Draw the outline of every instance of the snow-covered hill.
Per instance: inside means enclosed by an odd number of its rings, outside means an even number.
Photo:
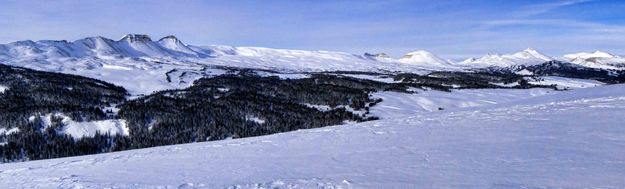
[[[132,69],[134,67],[138,68],[155,67],[146,66],[144,62],[155,62],[176,64],[182,66],[216,65],[251,68],[268,69],[291,71],[333,71],[338,70],[361,71],[378,71],[382,70],[395,71],[417,71],[430,68],[429,63],[439,64],[445,61],[429,53],[425,54],[430,58],[423,58],[418,60],[422,67],[418,65],[401,64],[400,62],[382,54],[378,58],[386,60],[382,61],[372,57],[339,52],[276,49],[257,47],[205,46],[187,45],[174,36],[167,36],[157,41],[153,41],[149,36],[140,34],[129,34],[116,41],[101,37],[91,37],[70,42],[65,40],[59,41],[46,40],[42,41],[21,41],[0,45],[0,60],[6,64],[20,65],[30,67],[48,68],[48,70],[55,70],[51,67],[45,67],[44,64],[56,64],[56,70],[61,71],[67,69],[80,69],[84,67],[88,69],[96,69],[108,64],[124,64],[120,62],[133,62],[134,66],[124,65],[115,66]],[[65,65],[57,65],[66,61]]]
[[[584,52],[564,55],[564,59],[570,62],[578,64],[583,66],[595,68],[610,69],[623,69],[625,66],[625,57],[622,57],[605,52],[600,51],[596,51],[591,53],[587,52]]]
[[[480,95],[500,95],[496,99],[509,99],[500,103],[426,111],[416,114],[411,111],[419,104],[396,102],[407,98],[411,94],[385,93],[386,99],[373,111],[382,111],[386,108],[405,109],[394,113],[407,115],[387,118],[377,121],[307,130],[250,138],[160,147],[104,154],[18,163],[0,164],[0,188],[621,188],[625,187],[625,129],[622,115],[625,110],[625,85],[611,85],[562,92],[542,93],[535,97],[521,94],[527,90],[515,90],[514,94],[526,97],[519,100],[503,98],[508,90],[485,92]],[[455,97],[449,96],[454,103],[463,102],[464,92]]]
[[[494,66],[503,67],[507,67],[519,65],[531,65],[540,64],[554,59],[541,53],[531,48],[524,49],[525,50],[511,54],[505,54],[501,55],[497,54],[488,54],[480,58],[470,58],[463,61],[458,64],[473,67],[487,67]]]
[[[167,81],[166,73],[175,70],[200,70],[207,66],[224,66],[246,68],[265,69],[289,73],[298,72],[343,71],[389,72],[394,71],[420,73],[429,72],[440,67],[432,67],[427,61],[438,61],[437,59],[430,59],[418,62],[422,64],[405,64],[386,56],[374,58],[364,55],[357,55],[341,52],[275,49],[258,47],[202,46],[187,45],[174,36],[167,36],[157,41],[153,41],[149,36],[138,34],[129,34],[116,41],[101,37],[91,37],[78,40],[72,42],[63,40],[59,41],[46,40],[42,41],[21,41],[0,45],[0,63],[18,66],[40,70],[67,73],[100,79],[125,87],[133,94],[148,94],[157,90],[186,87],[193,81],[188,81],[184,83],[172,83]],[[440,62],[433,62],[434,66]],[[452,66],[445,69],[454,69]]]
[[[416,51],[408,53],[398,60],[399,62],[408,64],[417,65],[423,67],[431,68],[441,70],[453,69],[454,67],[450,62],[439,57],[438,57],[430,52],[423,50],[418,50],[420,51]]]

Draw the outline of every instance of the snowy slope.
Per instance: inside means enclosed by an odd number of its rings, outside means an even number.
[[[383,92],[375,93],[373,97],[383,99],[383,102],[371,110],[372,114],[383,119],[392,118],[431,112],[440,111],[439,108],[446,110],[457,110],[462,108],[479,107],[517,101],[539,96],[548,95],[557,92],[553,90],[542,88],[536,88],[532,89],[474,89],[452,90],[452,92],[445,92],[433,90],[426,91],[419,89],[414,90],[419,94],[399,94],[395,92]]]
[[[606,52],[596,51],[591,53],[588,52],[584,52],[564,55],[564,59],[572,63],[575,63],[583,66],[595,68],[610,69],[624,69],[625,63],[625,57],[616,56]]]
[[[260,137],[160,147],[114,153],[0,165],[0,188],[581,188],[625,188],[625,131],[623,114],[625,110],[625,85],[611,85],[561,92],[493,105],[416,114],[370,122],[292,132]],[[396,108],[412,109],[411,103]]]
[[[480,58],[470,58],[463,61],[458,64],[468,66],[475,67],[489,67],[491,66],[506,67],[518,65],[531,65],[540,64],[554,59],[541,53],[531,48],[529,48],[522,51],[516,53],[499,55],[500,54],[488,54]]]

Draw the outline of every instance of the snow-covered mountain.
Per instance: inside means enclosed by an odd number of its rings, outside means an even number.
[[[290,50],[255,47],[207,46],[199,46],[187,45],[174,36],[166,36],[157,41],[153,41],[148,35],[136,34],[129,34],[116,41],[102,37],[91,37],[78,40],[72,42],[63,40],[57,41],[48,40],[36,41],[21,41],[0,45],[0,61],[7,63],[21,63],[54,62],[60,59],[64,61],[68,59],[93,59],[98,60],[129,59],[149,61],[154,60],[164,61],[191,62],[261,68],[273,68],[296,71],[305,70],[309,71],[316,70],[348,70],[354,68],[374,70],[380,68],[392,68],[400,65],[398,61],[394,60],[387,56],[378,56],[392,65],[376,64],[377,60],[357,55],[341,52]],[[414,66],[404,65],[399,67],[404,68],[408,67],[417,68]]]
[[[286,73],[295,73],[332,71],[391,72],[417,73],[422,74],[434,71],[459,71],[475,68],[540,64],[555,59],[529,48],[517,53],[500,55],[490,54],[480,58],[473,58],[460,62],[453,62],[437,56],[425,50],[410,52],[397,60],[383,53],[359,55],[342,52],[277,49],[258,47],[238,47],[219,45],[203,46],[187,45],[175,36],[166,36],[155,42],[148,35],[136,34],[128,34],[117,40],[100,37],[90,37],[73,41],[59,40],[21,41],[0,45],[0,62],[4,64],[30,68],[38,70],[67,73],[99,79],[123,86],[133,94],[148,94],[157,90],[187,87],[195,79],[201,77],[200,71],[208,66],[222,66],[271,70]],[[596,53],[567,55],[568,60],[583,66],[616,69],[623,69],[621,57]],[[178,82],[169,81],[167,73],[177,73],[187,76]],[[192,71],[196,74],[184,74]]]
[[[34,42],[35,41],[20,41],[3,45],[4,53],[8,56],[3,58],[24,59],[46,59],[69,58],[83,58],[88,57],[108,59],[109,58],[116,58],[129,57],[133,58],[140,57],[168,57],[191,56],[198,56],[199,54],[189,48],[183,43],[173,36],[166,37],[156,42],[146,35],[134,34],[129,34],[116,41],[101,37],[91,37],[69,42],[64,40],[60,41],[46,40]]]
[[[510,54],[502,54],[504,55],[497,54],[488,54],[482,57],[478,58],[470,58],[463,61],[458,64],[473,67],[489,67],[491,66],[506,67],[518,65],[531,65],[540,64],[554,59],[531,48],[528,48],[522,51]]]
[[[622,57],[605,52],[599,51],[593,52],[583,52],[571,54],[564,55],[564,60],[584,66],[589,67],[597,68],[612,69],[622,69],[623,66],[625,66],[625,57]]]
[[[176,37],[172,35],[161,38],[158,42],[159,44],[166,49],[167,49],[171,52],[174,52],[173,56],[194,57],[199,57],[197,58],[206,57],[214,53],[214,51],[208,51],[200,49],[194,50],[193,50],[191,46],[185,44],[180,40]]]
[[[205,46],[197,46],[185,44],[175,36],[167,36],[157,41],[153,41],[148,35],[136,34],[128,34],[117,40],[108,39],[103,37],[90,37],[74,41],[59,40],[29,41],[21,41],[0,45],[0,63],[40,70],[80,75],[99,79],[123,86],[133,94],[148,94],[157,90],[185,87],[191,84],[193,80],[182,83],[174,83],[167,81],[166,74],[173,70],[200,70],[207,66],[221,66],[262,69],[293,73],[298,72],[341,71],[396,72],[427,73],[434,69],[441,69],[441,65],[445,64],[445,69],[457,69],[448,65],[445,61],[429,53],[424,56],[414,55],[412,63],[406,64],[382,54],[372,57],[341,52],[276,49],[259,47],[236,47],[219,45]]]
[[[430,52],[423,50],[418,50],[420,51],[416,51],[408,53],[398,60],[399,62],[413,65],[417,65],[422,67],[435,68],[442,69],[454,67],[448,60],[445,60],[435,55]]]

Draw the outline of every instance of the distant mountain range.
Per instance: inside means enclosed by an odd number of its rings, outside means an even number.
[[[495,67],[502,68],[520,66],[530,66],[552,61],[568,62],[585,67],[612,70],[625,70],[625,58],[600,51],[589,53],[584,52],[555,57],[549,56],[530,48],[512,54],[490,54],[477,58],[470,58],[460,62],[456,62],[439,57],[430,52],[423,50],[411,52],[398,59],[390,57],[384,53],[373,54],[367,53],[360,55],[341,52],[276,49],[257,47],[237,47],[216,45],[208,46],[198,46],[185,44],[175,36],[166,36],[154,42],[149,35],[135,34],[128,34],[117,40],[100,37],[90,37],[74,41],[59,40],[21,41],[0,45],[0,63],[46,71],[60,72],[100,79],[124,86],[133,94],[146,94],[159,90],[186,87],[197,77],[206,73],[202,70],[209,66],[221,66],[269,70],[285,73],[296,73],[334,71],[351,71],[393,73],[428,73],[434,71],[459,71],[482,68]],[[171,74],[181,74],[181,82],[169,82]]]
[[[455,62],[441,58],[425,50],[410,52],[398,59],[394,59],[383,53],[376,54],[354,55],[347,53],[323,51],[307,51],[276,49],[253,47],[209,46],[200,46],[188,45],[172,35],[161,38],[157,41],[153,41],[148,35],[138,34],[129,34],[124,36],[118,41],[102,37],[89,37],[71,42],[64,40],[19,41],[6,44],[0,44],[0,60],[11,62],[18,60],[47,60],[67,58],[77,59],[82,58],[111,59],[136,58],[162,58],[183,60],[188,59],[208,59],[226,55],[234,56],[261,57],[265,58],[270,57],[278,59],[286,58],[306,61],[306,59],[329,60],[333,59],[337,61],[346,60],[357,58],[361,61],[373,60],[377,61],[409,64],[426,68],[471,67],[486,67],[495,66],[504,67],[516,65],[531,65],[543,63],[552,60],[567,61],[585,66],[618,69],[621,64],[625,64],[625,58],[601,51],[591,52],[584,52],[564,55],[560,57],[552,57],[541,53],[531,48],[519,52],[508,54],[490,54],[477,58],[470,58],[460,62]]]

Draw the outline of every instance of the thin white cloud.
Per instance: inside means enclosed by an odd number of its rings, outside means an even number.
[[[556,9],[568,6],[576,5],[578,4],[590,2],[595,0],[565,0],[563,1],[559,1],[555,2],[547,3],[532,5],[525,7],[518,12],[514,14],[513,15],[513,16],[518,18],[527,17],[549,12]]]
[[[621,25],[611,25],[593,22],[581,21],[576,20],[558,19],[509,19],[507,20],[500,20],[488,21],[482,24],[484,29],[490,29],[503,26],[518,26],[522,25],[531,26],[542,26],[561,27],[573,29],[579,29],[583,31],[590,32],[613,33],[625,33],[625,26]]]

